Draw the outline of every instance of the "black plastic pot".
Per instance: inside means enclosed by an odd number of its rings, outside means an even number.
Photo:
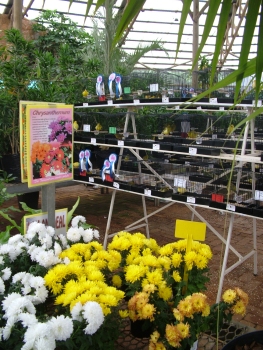
[[[263,345],[263,330],[259,330],[261,331],[256,331],[244,334],[232,340],[223,347],[222,350],[235,350],[237,346],[238,347],[242,347],[246,345],[247,345],[247,348],[254,342],[258,343]]]

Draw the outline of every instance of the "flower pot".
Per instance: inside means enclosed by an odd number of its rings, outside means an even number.
[[[223,347],[222,350],[234,350],[238,348],[243,349],[248,348],[248,350],[253,342],[263,345],[263,330],[259,330],[261,331],[256,331],[244,334],[232,340]]]
[[[130,330],[132,335],[137,338],[149,338],[153,331],[153,326],[149,320],[139,320],[135,321],[131,321],[131,325]]]

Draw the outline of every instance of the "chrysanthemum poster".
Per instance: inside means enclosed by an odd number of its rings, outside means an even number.
[[[28,182],[28,187],[40,186],[59,181],[64,181],[73,179],[72,164],[72,139],[73,109],[73,105],[54,106],[32,105],[28,105],[27,111],[26,132],[26,136],[28,152],[27,162]]]

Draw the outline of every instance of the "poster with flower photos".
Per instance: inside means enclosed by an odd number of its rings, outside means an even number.
[[[41,102],[31,101],[25,101],[21,100],[19,103],[19,115],[20,143],[20,153],[21,175],[21,182],[24,183],[28,181],[27,170],[27,145],[26,134],[27,136],[26,129],[26,124],[27,106],[29,105],[33,105],[40,104],[47,108],[50,106],[56,107],[56,105],[66,105],[63,103]]]
[[[27,162],[28,187],[41,186],[60,181],[67,181],[73,179],[72,164],[73,145],[72,141],[73,119],[73,105],[44,106],[40,105],[27,105],[26,127]]]

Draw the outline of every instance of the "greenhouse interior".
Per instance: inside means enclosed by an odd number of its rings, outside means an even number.
[[[7,350],[147,350],[263,350],[263,252],[262,231],[263,207],[263,40],[263,0],[86,0],[1,0],[0,5],[0,306],[0,349]]]

